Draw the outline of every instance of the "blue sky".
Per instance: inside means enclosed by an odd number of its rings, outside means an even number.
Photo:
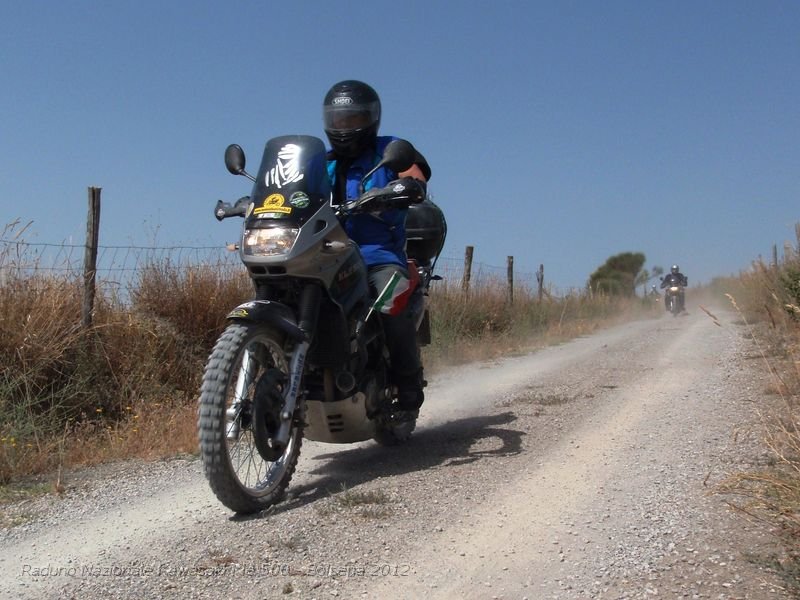
[[[475,261],[503,267],[510,254],[520,272],[533,272],[543,262],[547,281],[559,288],[580,286],[610,255],[625,251],[645,252],[648,266],[678,263],[694,283],[737,272],[793,236],[800,211],[800,3],[794,1],[551,1],[438,2],[434,0],[350,2],[178,2],[174,1],[44,2],[5,3],[0,12],[0,204],[3,221],[34,221],[25,239],[38,242],[84,241],[88,185],[103,187],[100,244],[220,245],[237,240],[239,222],[217,223],[211,212],[217,198],[234,199],[249,192],[249,183],[226,173],[222,158],[227,143],[240,143],[255,166],[268,137],[294,132],[322,136],[321,101],[329,86],[340,79],[360,78],[379,90],[383,103],[382,132],[408,138],[426,155],[434,171],[429,188],[447,216],[450,230],[444,256],[460,258],[467,244],[475,247]]]

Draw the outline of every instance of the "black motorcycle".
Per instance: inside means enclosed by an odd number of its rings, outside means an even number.
[[[233,216],[245,217],[239,254],[254,284],[255,298],[228,313],[229,324],[216,343],[205,368],[200,394],[198,424],[201,457],[209,484],[220,502],[237,513],[254,513],[281,500],[295,470],[303,438],[324,442],[349,443],[371,439],[388,446],[408,440],[417,421],[395,419],[397,390],[388,377],[391,370],[381,320],[368,284],[367,269],[356,244],[346,236],[342,223],[349,213],[409,206],[406,222],[410,276],[419,282],[411,300],[420,345],[431,342],[427,294],[432,281],[440,278],[432,273],[446,234],[446,222],[440,209],[429,200],[415,196],[400,180],[384,188],[363,193],[364,183],[381,165],[399,173],[412,166],[416,153],[409,143],[397,139],[387,146],[381,161],[361,182],[361,197],[342,206],[332,206],[324,143],[313,136],[284,136],[268,140],[256,178],[246,172],[244,152],[237,144],[227,147],[224,160],[230,173],[246,176],[254,182],[251,195],[233,204],[219,201],[214,212],[218,220]]]

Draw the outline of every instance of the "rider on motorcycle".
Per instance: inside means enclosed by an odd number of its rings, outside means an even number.
[[[385,299],[380,310],[392,367],[391,379],[398,388],[398,411],[394,417],[399,420],[416,418],[424,399],[424,382],[414,320],[407,303],[414,290],[407,267],[405,221],[407,208],[386,208],[380,211],[351,214],[344,224],[350,238],[358,244],[369,271],[369,282],[374,295]],[[347,80],[334,84],[324,97],[323,108],[324,129],[331,146],[328,156],[328,173],[332,186],[334,204],[341,204],[359,197],[359,184],[363,176],[379,162],[388,143],[397,138],[377,135],[381,116],[380,100],[375,90],[364,82]],[[420,198],[424,198],[426,183],[432,172],[423,156],[417,152],[416,162],[406,171],[397,174],[384,166],[375,172],[365,184],[366,190],[382,188],[400,178],[405,186],[421,186]]]
[[[663,289],[676,285],[682,287],[679,296],[679,305],[681,311],[685,310],[685,297],[683,288],[688,287],[688,278],[680,272],[678,264],[675,264],[671,266],[670,273],[663,278],[660,287]],[[668,312],[670,309],[667,296],[667,292],[665,292],[665,307]]]

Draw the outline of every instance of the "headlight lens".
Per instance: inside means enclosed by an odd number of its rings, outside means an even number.
[[[292,248],[298,236],[299,232],[299,228],[290,228],[274,227],[276,228],[257,229],[245,230],[243,234],[243,242],[242,246],[244,254],[255,256],[275,256],[287,254]]]
[[[675,293],[679,292],[680,288],[677,286],[672,286],[671,288],[670,286],[670,291],[674,293]]]

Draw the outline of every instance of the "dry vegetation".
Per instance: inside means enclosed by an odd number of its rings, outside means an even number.
[[[93,325],[87,329],[81,328],[82,275],[65,269],[56,271],[32,268],[30,262],[10,251],[18,248],[8,244],[0,255],[0,484],[30,473],[50,472],[60,467],[133,456],[148,457],[195,451],[193,402],[210,344],[223,324],[226,309],[249,295],[251,287],[245,277],[227,279],[202,266],[187,269],[167,264],[143,265],[127,302],[101,289],[96,297]]]
[[[770,458],[770,463],[756,470],[732,474],[717,490],[725,496],[733,507],[760,522],[771,532],[780,537],[786,550],[784,555],[774,557],[774,566],[781,571],[790,587],[800,594],[800,260],[795,252],[790,252],[781,264],[768,267],[761,262],[754,263],[753,269],[737,278],[714,280],[712,288],[724,295],[741,317],[742,323],[755,343],[758,356],[769,373],[769,382],[760,398],[753,398],[759,407],[763,436]]]

